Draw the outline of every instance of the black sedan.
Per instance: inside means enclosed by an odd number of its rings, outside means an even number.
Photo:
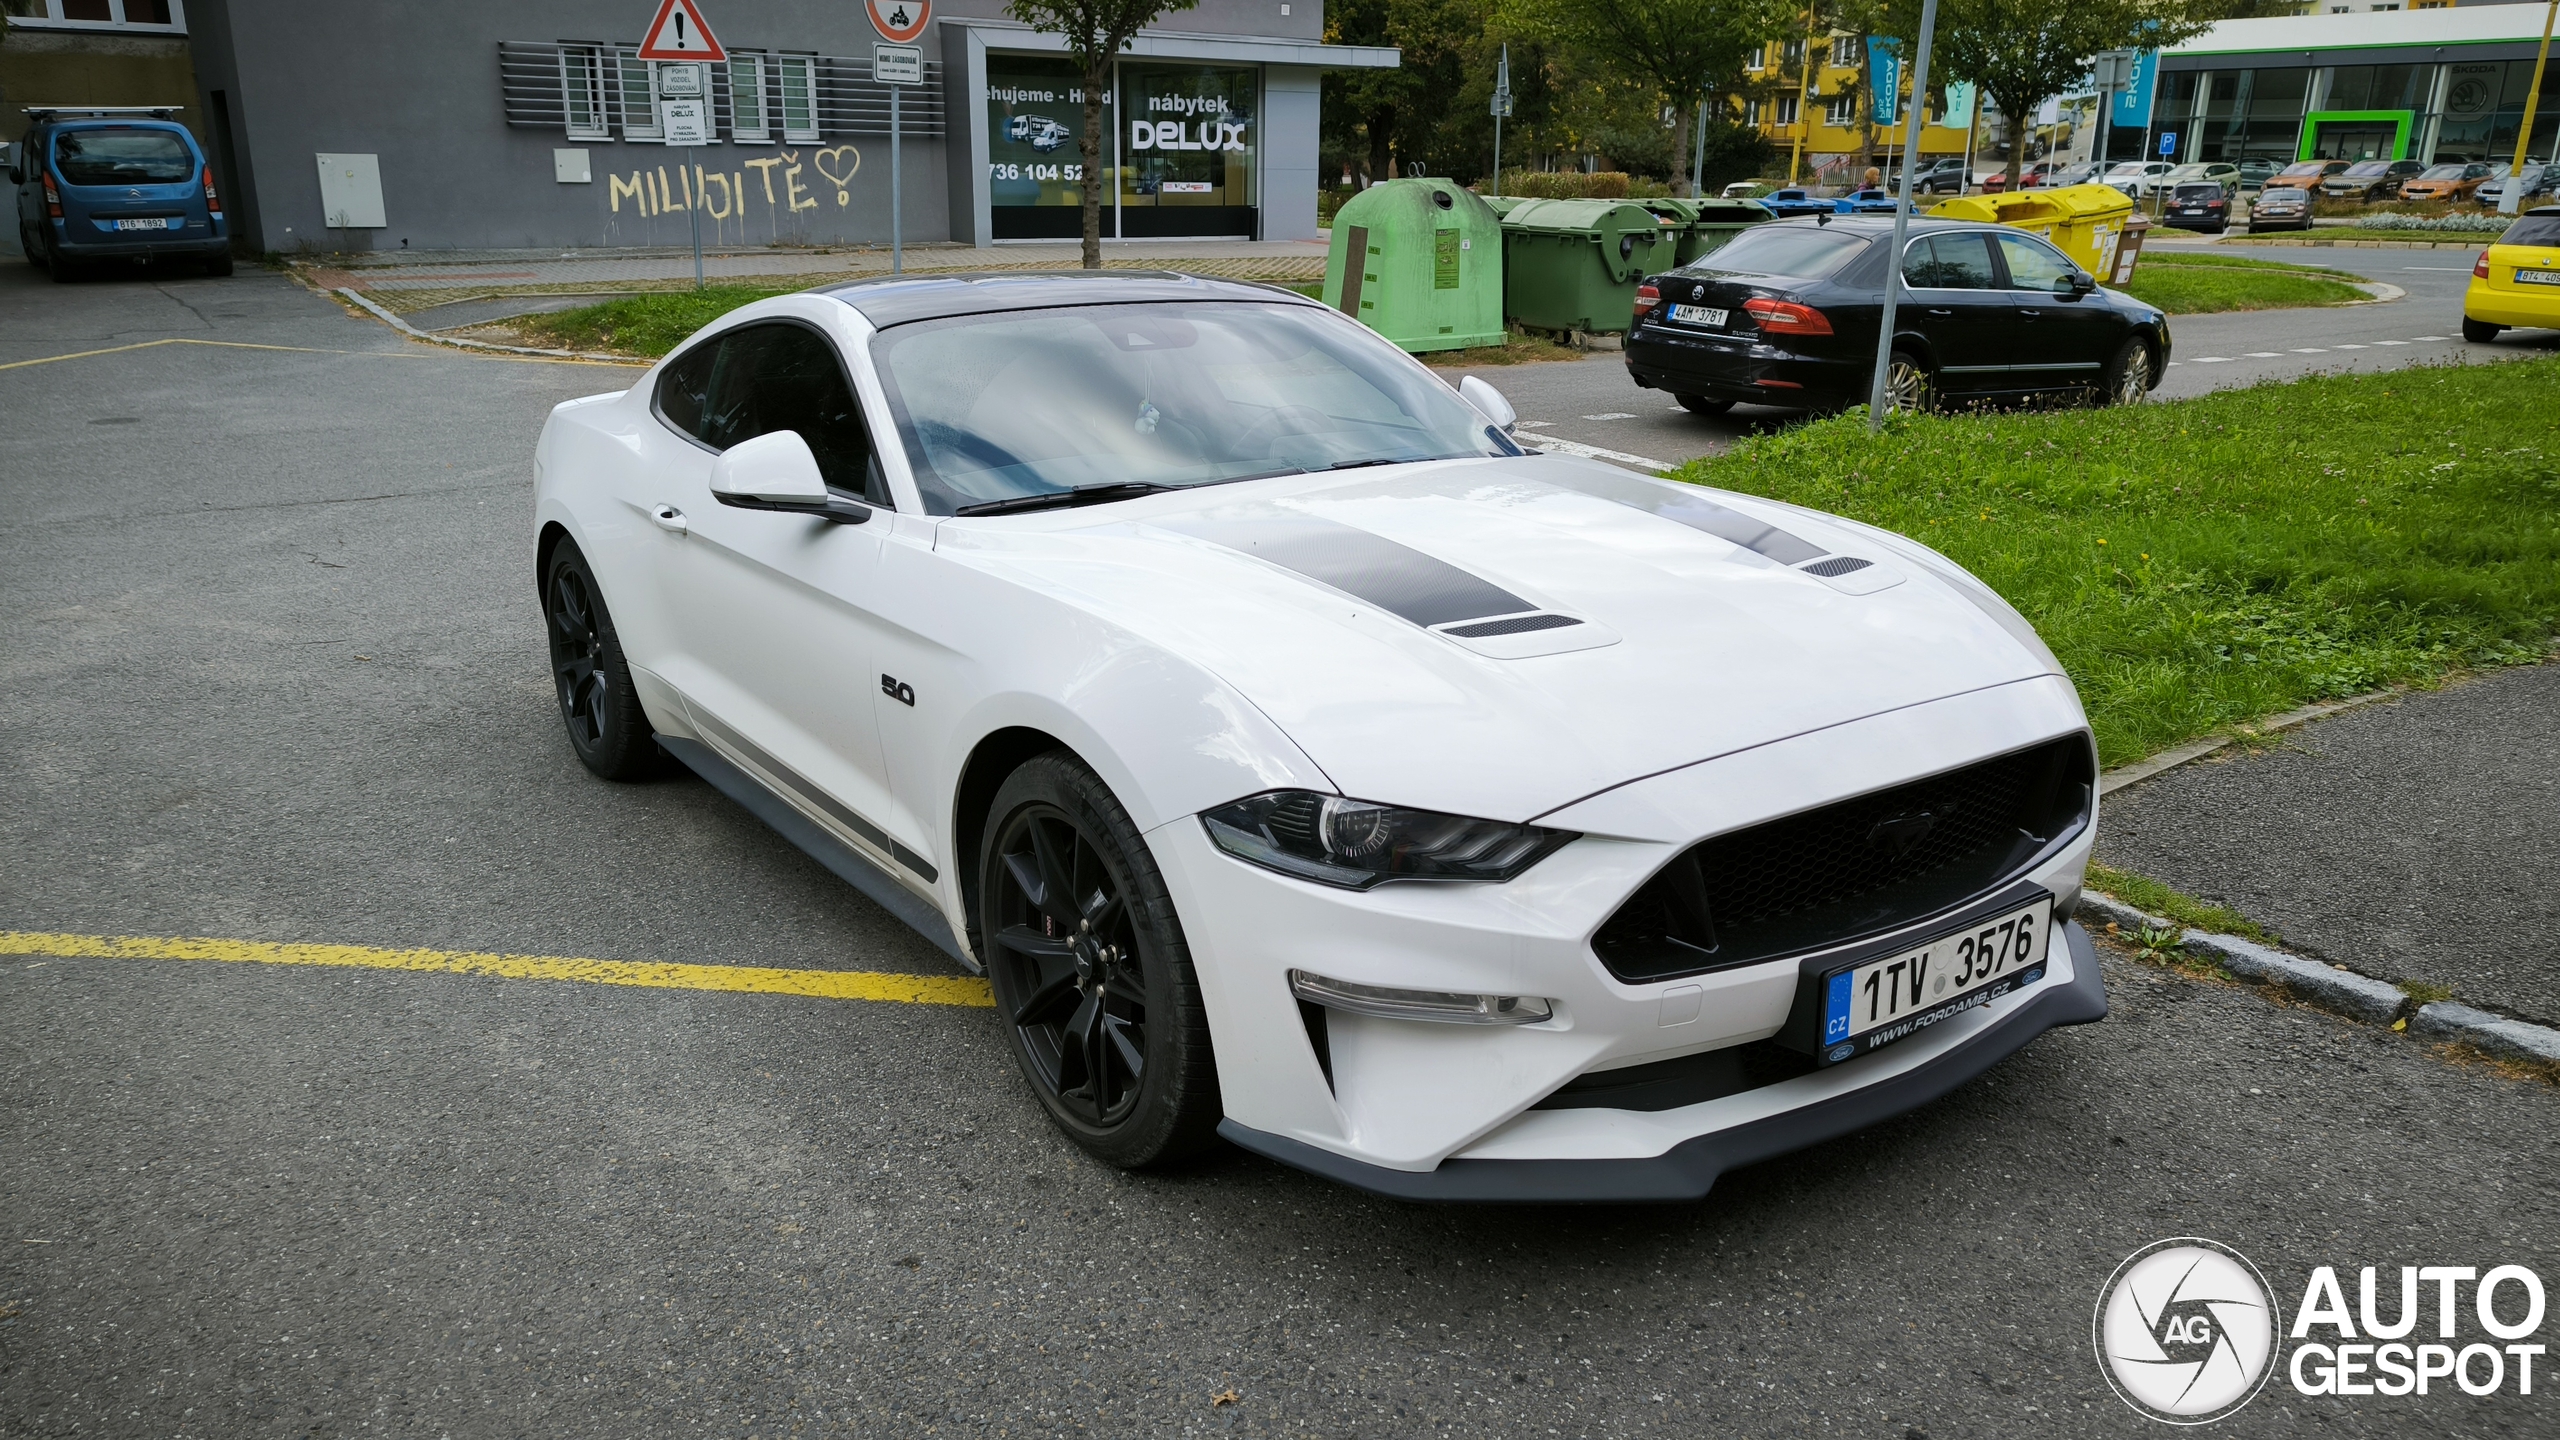
[[[1625,358],[1637,385],[1668,392],[1694,413],[1716,414],[1739,402],[1819,410],[1863,403],[1869,397],[1892,231],[1889,218],[1846,217],[1829,221],[1791,220],[1757,226],[1689,266],[1646,279],[1638,292]],[[1890,365],[1891,405],[1902,410],[2057,392],[2093,393],[2106,404],[2138,401],[2160,382],[2171,353],[2167,321],[2158,309],[2104,289],[2040,236],[1998,225],[1916,220],[1909,225]]]
[[[2218,234],[2228,230],[2232,208],[2229,194],[2221,184],[2212,182],[2185,182],[2174,187],[2167,199],[2162,218],[2168,227]]]

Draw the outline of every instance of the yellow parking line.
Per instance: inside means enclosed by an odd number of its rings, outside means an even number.
[[[190,345],[272,351],[342,355],[387,355],[407,359],[411,352],[358,351],[240,342],[223,342],[184,337],[174,337],[150,341],[0,364],[0,371],[171,345]]]
[[[700,964],[656,963],[418,949],[396,950],[357,946],[283,943],[203,938],[119,937],[37,932],[0,932],[0,954],[325,966],[482,975],[502,978],[733,992],[787,994],[833,999],[986,1007],[994,1003],[987,981],[978,978]]]

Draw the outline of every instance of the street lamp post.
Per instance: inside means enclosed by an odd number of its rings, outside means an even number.
[[[1912,92],[1914,99],[1907,112],[1900,199],[1895,212],[1872,385],[1868,421],[1870,433],[1881,432],[1885,410],[1896,313],[1902,281],[1902,261],[1913,197],[1913,167],[1908,158],[1918,150],[1922,120],[1918,98],[1926,94],[1926,77],[1938,0],[1925,0],[1914,65]]]
[[[2548,55],[2555,17],[2560,17],[2560,0],[2552,0],[2546,10],[2546,21],[2520,127],[2514,162],[2501,191],[2499,212],[2510,215],[2518,213],[2525,185],[2524,168],[2529,155],[2531,132]]]

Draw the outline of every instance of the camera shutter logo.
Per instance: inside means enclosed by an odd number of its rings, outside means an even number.
[[[2194,1426],[2220,1420],[2245,1406],[2262,1388],[2278,1354],[2281,1316],[2261,1273],[2243,1255],[2215,1241],[2184,1236],[2147,1245],[2120,1265],[2100,1292],[2092,1327],[2098,1364],[2121,1399],[2139,1412],[2166,1423]]]

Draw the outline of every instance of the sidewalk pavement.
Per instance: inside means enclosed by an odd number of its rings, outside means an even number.
[[[394,312],[405,314],[482,297],[627,293],[691,288],[695,271],[691,249],[652,249],[381,252],[296,259],[291,266],[306,282],[319,289],[352,288]],[[1104,241],[1103,250],[1107,269],[1173,269],[1240,279],[1303,284],[1322,280],[1328,247],[1324,241]],[[799,288],[890,273],[892,255],[885,246],[827,248],[725,247],[703,252],[702,268],[706,283]],[[1080,263],[1080,244],[1067,240],[978,247],[946,243],[907,246],[902,260],[906,273],[1071,268]]]
[[[2233,909],[2279,932],[2289,946],[2385,979],[2447,986],[2459,1000],[2545,1024],[2560,1023],[2560,778],[2550,761],[2560,750],[2560,662],[2497,672],[2437,691],[2370,706],[2287,733],[2282,743],[2252,754],[2231,750],[2111,796],[2100,825],[2099,859]]]

